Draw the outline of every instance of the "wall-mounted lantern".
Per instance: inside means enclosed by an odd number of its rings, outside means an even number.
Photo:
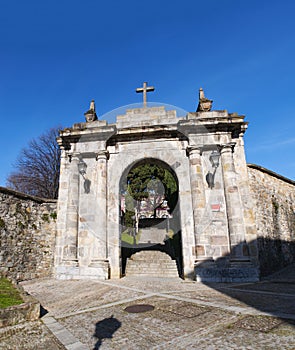
[[[79,172],[82,176],[84,180],[84,189],[85,193],[90,193],[90,191],[91,181],[85,177],[87,166],[87,164],[81,159],[80,158],[78,165],[78,170]]]
[[[78,170],[80,174],[84,177],[85,173],[86,175],[87,164],[81,159],[80,158],[78,165]]]
[[[217,169],[219,165],[220,154],[218,150],[213,150],[209,157],[211,164],[214,169],[213,173],[209,172],[208,173],[206,176],[206,180],[210,189],[214,188],[215,182],[215,174]]]
[[[209,159],[212,165],[212,167],[216,169],[219,165],[220,153],[216,150],[214,150],[210,155]]]

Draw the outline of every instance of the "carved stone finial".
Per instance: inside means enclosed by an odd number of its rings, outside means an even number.
[[[87,123],[88,122],[92,122],[98,119],[97,118],[97,117],[95,109],[95,102],[93,99],[90,103],[90,107],[88,111],[84,113],[84,115]]]
[[[199,91],[199,101],[197,109],[197,112],[206,112],[210,111],[212,106],[213,100],[210,100],[206,98],[204,92],[202,88],[200,88]]]
[[[199,90],[199,100],[204,100],[205,98],[204,90],[201,88]]]

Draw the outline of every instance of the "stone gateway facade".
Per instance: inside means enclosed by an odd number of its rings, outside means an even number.
[[[254,204],[250,188],[243,139],[247,126],[243,116],[225,111],[211,111],[212,101],[205,98],[201,89],[198,110],[178,118],[175,110],[168,110],[161,106],[128,109],[125,114],[117,116],[117,121],[113,125],[96,117],[94,101],[85,115],[87,121],[61,131],[58,141],[62,151],[55,259],[55,276],[60,279],[77,278],[119,278],[124,275],[124,258],[128,249],[127,260],[132,260],[132,253],[159,249],[177,262],[179,276],[198,280],[224,282],[255,281],[259,280],[259,271],[256,222],[253,210]],[[122,199],[128,191],[130,171],[143,164],[153,164],[170,173],[177,186],[177,199],[166,218],[137,216],[139,208],[134,215],[134,230],[128,231],[122,215],[124,211]],[[166,241],[161,243],[155,236],[155,232],[163,234],[163,226],[167,233]],[[129,234],[132,240],[127,250],[124,237]],[[141,244],[142,234],[147,234],[149,238]],[[179,242],[172,248],[175,236]],[[145,265],[140,269],[144,273]]]
[[[0,186],[0,274],[17,281],[53,276],[62,279],[106,279],[132,275],[191,278],[199,281],[232,282],[257,281],[260,276],[265,276],[295,262],[295,182],[257,165],[246,164],[243,139],[247,126],[243,116],[222,111],[211,111],[212,101],[203,96],[205,92],[201,89],[197,111],[178,117],[175,110],[162,107],[148,107],[145,94],[143,108],[130,108],[122,115],[117,115],[116,123],[110,124],[97,118],[94,100],[85,114],[86,122],[77,124],[61,131],[58,141],[62,151],[59,197],[58,202],[30,196]],[[144,177],[150,178],[144,195],[140,194]],[[142,90],[154,89],[145,85]]]
[[[52,276],[61,279],[106,279],[132,275],[191,278],[199,281],[232,282],[254,281],[283,267],[295,262],[295,182],[257,165],[246,164],[243,139],[247,126],[243,116],[222,111],[211,111],[212,101],[204,97],[204,91],[200,90],[198,110],[178,117],[175,110],[163,107],[148,107],[145,95],[143,108],[129,108],[123,115],[117,115],[117,123],[111,124],[97,118],[94,100],[85,114],[86,122],[77,124],[61,131],[58,141],[62,151],[59,198],[58,202],[30,196],[0,187],[0,274],[17,281]],[[148,89],[146,85],[141,90]]]

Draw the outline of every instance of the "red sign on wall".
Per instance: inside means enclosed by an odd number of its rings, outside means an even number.
[[[221,205],[219,204],[211,204],[211,210],[215,212],[219,212],[220,210]]]

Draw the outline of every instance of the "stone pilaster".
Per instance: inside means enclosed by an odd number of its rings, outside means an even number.
[[[65,265],[76,266],[78,265],[78,236],[79,214],[79,182],[80,182],[78,169],[78,165],[79,159],[77,154],[73,154],[70,158],[71,161],[70,166],[70,172],[69,187],[67,208],[66,223],[66,231],[63,244],[63,262]]]
[[[96,156],[96,166],[95,191],[96,189],[95,198],[96,206],[93,210],[95,218],[95,234],[92,253],[92,259],[90,265],[90,267],[102,268],[108,275],[108,247],[107,224],[107,167],[108,151],[103,151],[98,152]]]
[[[245,241],[245,227],[242,202],[238,186],[236,182],[236,175],[233,154],[235,143],[230,143],[221,146],[221,162],[223,175],[225,198],[226,202],[230,245],[230,260],[249,260],[247,252],[247,245]]]
[[[67,207],[67,203],[68,193],[68,189],[69,185],[68,180],[68,169],[69,165],[68,162],[68,158],[65,149],[60,144],[61,151],[60,170],[59,185],[59,189],[57,211],[58,215],[57,216],[56,229],[57,227],[56,238],[55,254],[54,258],[55,262],[55,266],[60,265],[63,258],[63,249],[64,235],[66,228]]]
[[[201,226],[201,222],[203,218],[206,205],[205,191],[204,184],[202,167],[201,154],[201,147],[189,147],[188,150],[190,165],[190,179],[191,185],[192,203],[193,211],[194,231],[196,246],[196,256],[197,260],[205,260],[213,258],[206,256],[206,252],[205,245],[208,239],[202,231]]]

